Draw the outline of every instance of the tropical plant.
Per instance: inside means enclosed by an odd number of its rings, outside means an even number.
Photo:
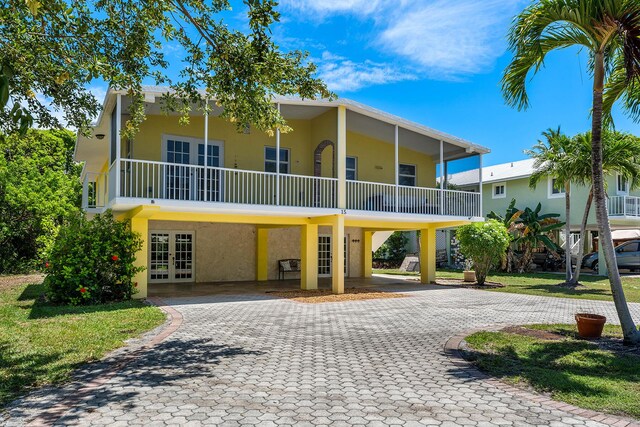
[[[403,231],[397,231],[392,233],[384,243],[374,252],[374,258],[387,260],[397,264],[401,263],[406,254],[406,244],[408,243],[408,239]]]
[[[101,106],[89,89],[93,85],[108,82],[113,88],[126,90],[131,98],[130,118],[123,130],[125,136],[135,131],[144,118],[143,84],[149,81],[170,86],[172,91],[164,97],[163,108],[180,112],[185,121],[194,102],[204,109],[203,96],[213,99],[223,108],[222,116],[236,123],[240,131],[250,124],[259,130],[271,132],[276,128],[289,130],[273,102],[273,94],[298,96],[309,99],[333,96],[316,76],[317,67],[308,60],[308,54],[300,51],[282,52],[271,38],[271,26],[280,20],[276,0],[244,0],[242,7],[245,19],[234,28],[223,18],[231,7],[230,0],[158,0],[151,2],[128,1],[0,0],[0,131],[7,133],[30,126],[30,115],[41,128],[59,127],[60,121],[51,111],[61,111],[68,125],[86,131]]]
[[[456,236],[460,243],[460,251],[467,259],[471,259],[476,276],[476,280],[479,285],[484,285],[487,276],[489,272],[500,260],[510,242],[509,234],[503,224],[495,220],[489,220],[485,222],[477,222],[464,225],[458,228],[456,232]]]
[[[36,270],[42,266],[59,228],[66,217],[80,208],[81,191],[79,177],[81,166],[73,162],[73,153],[75,138],[71,132],[58,130],[51,131],[37,130],[30,130],[24,135],[14,134],[0,139],[0,274],[15,273]]]
[[[623,331],[625,342],[635,343],[640,342],[640,334],[629,311],[617,266],[607,211],[602,160],[602,140],[603,122],[611,122],[611,111],[615,101],[622,100],[622,107],[635,120],[640,119],[640,5],[637,0],[540,0],[533,3],[516,17],[509,35],[509,44],[514,56],[502,78],[502,90],[508,104],[523,109],[530,105],[526,88],[530,72],[537,73],[543,66],[546,55],[553,50],[576,46],[583,48],[589,55],[588,67],[593,77],[592,128],[592,147],[591,160],[593,190],[600,240],[609,274],[613,298]]]
[[[570,167],[575,164],[567,159],[574,155],[574,140],[562,133],[559,129],[549,129],[542,133],[544,140],[539,140],[531,150],[525,150],[525,154],[534,159],[533,172],[530,177],[529,184],[531,188],[535,188],[541,179],[549,177],[555,180],[556,185],[564,187],[565,211],[565,260],[566,270],[565,285],[575,285],[571,263],[571,252],[569,246],[571,230],[570,220],[571,204],[571,183],[574,176],[574,170]]]
[[[508,231],[511,239],[511,244],[515,241],[518,236],[514,225],[519,218],[523,211],[522,211],[515,207],[516,203],[516,199],[514,197],[511,201],[506,210],[504,217],[493,211],[487,214],[487,218],[496,220],[502,223]],[[510,244],[507,248],[502,260],[502,270],[509,272],[511,272],[514,261],[513,245]]]
[[[640,139],[630,134],[622,133],[605,129],[602,136],[602,153],[603,173],[608,176],[619,175],[627,181],[630,190],[640,188]],[[593,198],[591,161],[591,132],[578,134],[574,138],[574,153],[567,160],[573,164],[567,166],[573,170],[573,182],[583,186],[588,187],[589,191],[580,228],[580,235],[581,241],[577,257],[577,262],[573,277],[575,283],[579,282],[581,262],[585,252],[585,248],[588,243],[586,237],[586,228]]]
[[[516,257],[516,268],[517,272],[522,273],[528,270],[532,262],[533,254],[533,249],[544,246],[549,250],[554,252],[558,252],[559,248],[550,237],[551,232],[563,227],[564,223],[556,219],[561,215],[554,213],[540,214],[542,206],[539,202],[535,209],[525,208],[516,222],[512,226],[513,230],[518,234],[514,241],[520,251],[519,257]]]
[[[77,214],[63,226],[53,246],[49,260],[46,265],[47,276],[45,281],[47,296],[54,303],[77,305],[84,304],[96,304],[130,299],[135,292],[137,284],[132,280],[135,274],[145,269],[135,265],[136,253],[142,248],[142,240],[139,234],[133,232],[127,222],[119,221],[114,218],[110,210],[101,215],[96,215],[90,221],[82,214]]]

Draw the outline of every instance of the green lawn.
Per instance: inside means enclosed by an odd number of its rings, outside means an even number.
[[[561,340],[548,340],[504,332],[478,332],[465,339],[472,350],[470,357],[480,369],[509,383],[529,386],[540,392],[550,393],[554,399],[569,403],[583,408],[636,418],[640,417],[640,353],[623,355],[607,350],[602,350],[593,343],[575,338],[575,325],[533,325],[526,328],[541,329],[559,333],[567,337]],[[606,326],[605,335],[621,336],[620,328],[616,326]]]
[[[40,278],[34,276],[22,277],[5,277],[0,277],[0,407],[32,388],[67,380],[72,370],[82,364],[99,359],[108,352],[123,345],[125,340],[139,335],[163,323],[166,315],[156,307],[148,306],[139,301],[134,301],[98,306],[66,307],[46,305],[40,297],[44,290]]]
[[[585,287],[575,290],[555,286],[563,280],[564,275],[553,273],[528,273],[524,274],[508,273],[495,273],[488,276],[487,281],[496,282],[506,285],[502,288],[488,288],[487,290],[493,292],[503,292],[546,296],[570,298],[604,300],[611,300],[611,293],[608,279],[602,277],[590,275],[581,275],[580,281]],[[628,302],[640,302],[640,278],[623,277],[623,285]],[[462,272],[449,270],[438,270],[437,278],[455,278],[462,279]],[[418,273],[401,273],[397,270],[374,270],[374,273],[411,275],[418,277]]]

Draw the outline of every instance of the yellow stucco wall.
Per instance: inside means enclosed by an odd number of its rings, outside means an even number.
[[[313,152],[320,142],[326,139],[336,142],[337,136],[337,109],[332,109],[311,120],[288,120],[293,131],[281,135],[281,147],[290,149],[290,173],[313,176]],[[237,133],[234,124],[212,116],[209,120],[209,140],[223,141],[224,151],[224,167],[260,171],[264,171],[264,146],[275,146],[276,138],[252,129],[250,134]],[[189,125],[180,125],[176,116],[147,116],[133,142],[132,155],[133,159],[162,161],[162,135],[182,136],[199,139],[203,139],[204,131],[204,117],[191,117]],[[358,180],[394,184],[394,148],[392,144],[357,133],[348,130],[347,135],[347,155],[358,157]],[[400,162],[417,165],[417,186],[433,187],[435,183],[435,163],[431,157],[400,146],[399,154]],[[323,151],[322,166],[322,176],[328,177],[332,175],[333,152],[331,147]],[[122,143],[123,157],[126,144]]]

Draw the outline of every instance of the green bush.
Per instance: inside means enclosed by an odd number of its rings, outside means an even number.
[[[403,231],[397,231],[392,233],[389,237],[378,249],[374,254],[374,259],[383,259],[390,261],[399,265],[404,259],[406,255],[406,246],[408,239]]]
[[[510,242],[510,236],[505,226],[501,223],[495,220],[490,220],[486,222],[478,222],[465,225],[458,228],[456,235],[460,243],[460,251],[466,258],[470,258],[473,262],[478,284],[483,285],[489,270],[500,261]]]
[[[92,220],[88,220],[82,215],[77,215],[61,228],[50,254],[50,261],[46,264],[47,276],[45,283],[47,296],[54,303],[77,305],[82,304],[96,304],[130,299],[135,292],[137,284],[132,281],[134,275],[145,268],[134,266],[135,254],[142,248],[142,241],[139,235],[131,230],[127,222],[117,221],[109,210],[101,215],[96,215]]]

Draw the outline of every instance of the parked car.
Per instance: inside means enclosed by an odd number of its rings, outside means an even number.
[[[640,269],[640,240],[633,240],[621,244],[615,248],[616,259],[618,267],[632,270]],[[598,253],[594,252],[586,255],[583,259],[582,266],[596,270],[598,269],[598,264],[599,260]]]

